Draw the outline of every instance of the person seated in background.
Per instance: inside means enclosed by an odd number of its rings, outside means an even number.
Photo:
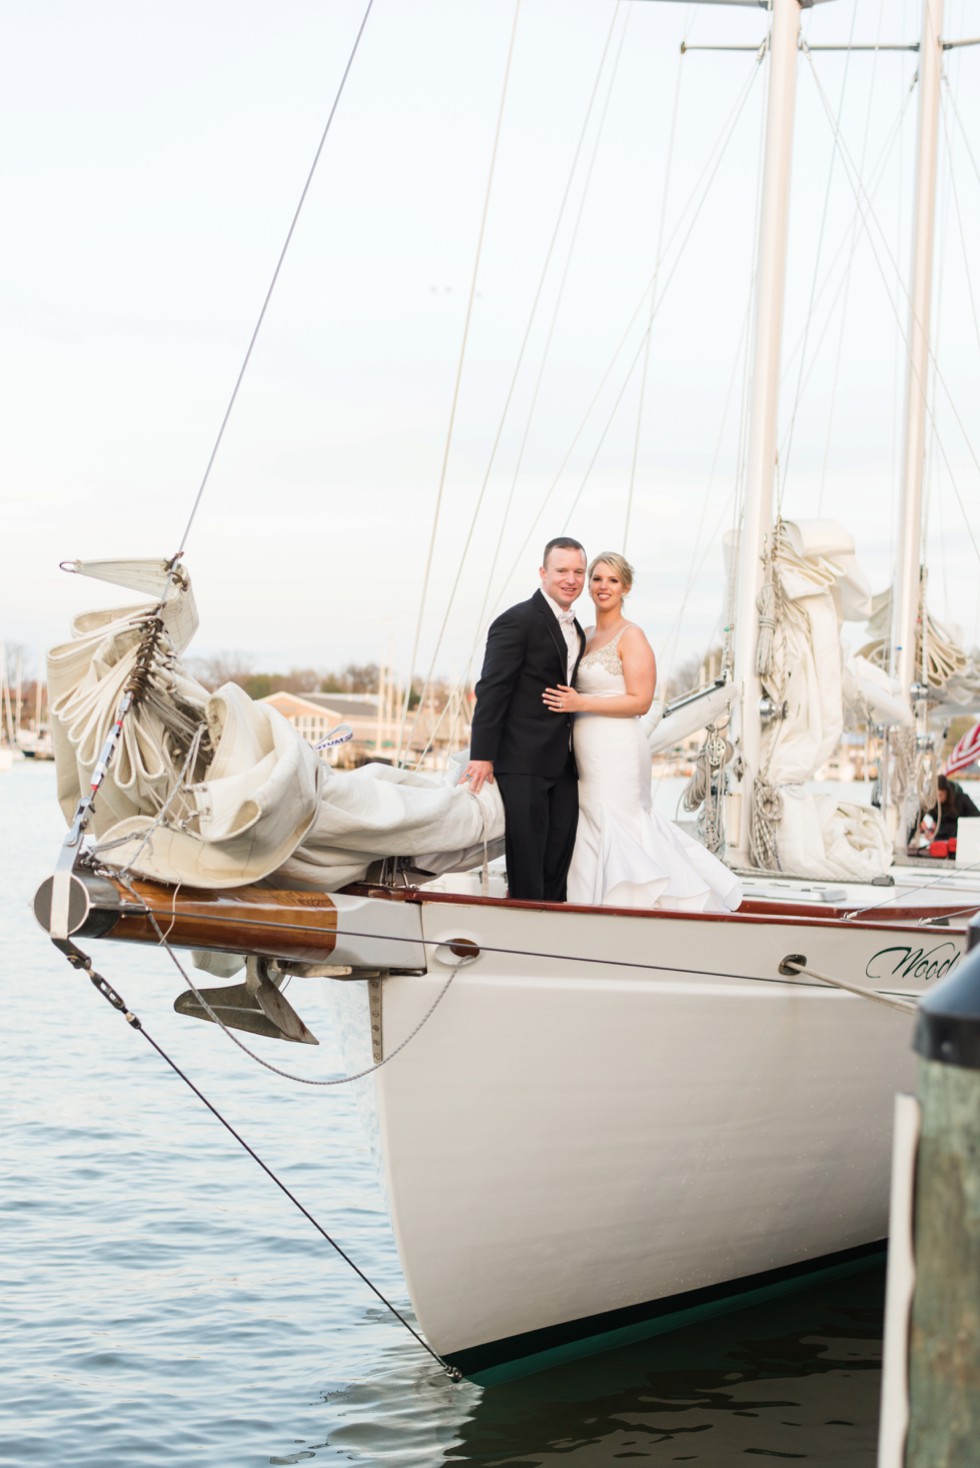
[[[938,805],[925,814],[925,820],[934,822],[934,828],[930,833],[932,840],[947,840],[956,837],[959,817],[980,817],[980,811],[970,797],[958,783],[949,779],[946,775],[940,774],[937,781],[938,791]]]

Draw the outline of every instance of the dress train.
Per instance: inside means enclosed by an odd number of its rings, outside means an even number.
[[[653,811],[650,787],[650,753],[638,720],[591,713],[575,714],[573,738],[579,773],[579,821],[568,881],[567,902],[584,905],[722,912],[737,909],[742,899],[740,884],[732,872],[697,841]],[[589,696],[612,697],[625,692],[625,682],[616,648],[622,632],[608,645],[581,660],[577,680],[578,691]]]

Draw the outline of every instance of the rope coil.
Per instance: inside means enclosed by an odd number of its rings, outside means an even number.
[[[754,779],[749,810],[749,838],[752,861],[755,866],[774,871],[780,870],[776,832],[784,812],[784,802],[779,787],[769,784],[762,776]]]
[[[733,747],[714,725],[708,725],[705,741],[695,760],[694,770],[681,798],[682,807],[689,812],[698,811],[697,824],[698,837],[707,850],[718,856],[725,847],[725,833],[723,796],[725,792],[724,768],[734,756]]]
[[[763,680],[772,676],[774,661],[775,634],[777,622],[777,596],[771,560],[767,564],[766,578],[761,588],[757,601],[757,607],[759,614],[759,626],[756,659],[756,673]]]
[[[915,788],[918,805],[921,811],[931,811],[938,805],[938,790],[939,760],[934,748],[917,750],[915,768]]]

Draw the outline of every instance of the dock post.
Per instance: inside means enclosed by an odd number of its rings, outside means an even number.
[[[974,918],[969,930],[968,951],[960,966],[921,1001],[913,1045],[919,1056],[921,1127],[916,1165],[914,1219],[916,1281],[911,1310],[908,1367],[909,1421],[904,1468],[960,1468],[980,1462],[980,945],[980,919]]]

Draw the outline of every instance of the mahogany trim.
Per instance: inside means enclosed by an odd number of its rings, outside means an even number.
[[[929,919],[928,932],[940,925],[949,932],[965,932],[971,917],[980,907],[958,904],[947,907],[892,906],[877,919],[852,917],[856,909],[829,904],[787,903],[761,899],[745,899],[738,911],[721,913],[696,913],[684,910],[619,908],[490,897],[474,894],[439,892],[421,888],[390,888],[357,882],[342,889],[346,893],[386,900],[438,905],[502,908],[506,910],[560,912],[594,915],[598,913],[643,920],[693,921],[715,923],[768,923],[835,925],[845,922],[849,928],[879,929],[914,925],[921,930],[923,919]]]
[[[178,946],[220,951],[246,950],[261,956],[319,962],[336,949],[338,911],[329,893],[295,892],[252,886],[220,891],[187,888],[171,889],[153,882],[136,880],[126,887],[116,885],[121,901],[110,931],[101,935],[118,940],[158,944],[180,922]],[[303,922],[296,921],[296,909],[302,909]]]

